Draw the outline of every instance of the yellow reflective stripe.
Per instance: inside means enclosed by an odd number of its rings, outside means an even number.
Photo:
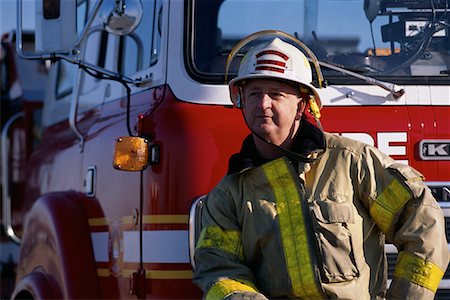
[[[402,208],[411,197],[410,193],[399,181],[394,179],[380,195],[376,199],[370,206],[370,214],[375,222],[384,233],[387,233],[392,224],[394,219],[396,215]]]
[[[196,249],[203,248],[215,248],[237,256],[242,260],[244,259],[242,244],[241,235],[240,231],[228,230],[223,230],[217,226],[209,226],[202,230],[197,244]]]
[[[148,279],[159,279],[163,280],[178,279],[191,279],[192,281],[193,276],[193,272],[190,270],[145,270],[145,278]]]
[[[143,224],[188,224],[189,215],[143,215]],[[121,220],[123,224],[129,225],[131,224],[135,224],[135,217],[131,216],[122,216],[124,217],[102,218],[92,218],[88,219],[88,223],[90,227],[97,226],[109,226],[112,220]]]
[[[295,178],[296,174],[292,174],[284,158],[281,158],[262,166],[263,169],[275,195],[276,200],[276,204],[283,247],[288,271],[291,281],[293,292],[296,297],[321,297],[322,295],[318,287],[316,282],[311,259],[306,226],[305,222],[300,197],[297,188]]]
[[[241,292],[245,291],[250,292],[258,293],[257,288],[251,282],[242,280],[237,281],[232,279],[223,279],[214,284],[210,289],[206,295],[205,300],[216,300],[223,299],[231,293],[240,291]]]
[[[174,280],[175,279],[179,280],[181,279],[192,280],[193,276],[193,272],[190,270],[153,270],[145,269],[145,278],[148,279]],[[115,274],[108,268],[98,268],[97,271],[97,277],[116,277],[129,278],[137,269],[125,269],[121,270],[119,274]]]
[[[440,267],[433,263],[429,261],[420,258],[412,254],[404,252],[400,252],[394,272],[394,276],[401,278],[419,285],[424,287],[436,293],[439,283],[444,275],[444,271],[440,269]]]

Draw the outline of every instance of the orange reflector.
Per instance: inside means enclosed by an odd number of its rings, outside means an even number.
[[[146,139],[139,137],[119,137],[116,141],[114,156],[113,161],[113,165],[115,169],[126,171],[140,171],[146,169],[148,164],[148,142]]]

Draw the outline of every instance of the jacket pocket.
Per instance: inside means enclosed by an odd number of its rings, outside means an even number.
[[[345,203],[339,203],[327,201],[315,201],[310,204],[312,215],[313,227],[318,245],[319,255],[322,265],[321,272],[323,282],[330,283],[347,282],[359,276],[359,272],[356,266],[351,233],[348,227],[348,223],[354,223],[354,217],[351,204]]]

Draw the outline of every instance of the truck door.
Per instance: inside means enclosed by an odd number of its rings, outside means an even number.
[[[88,209],[89,223],[97,273],[103,297],[108,298],[137,296],[141,297],[152,292],[150,287],[144,285],[150,274],[145,272],[149,262],[145,258],[152,250],[146,236],[147,221],[152,205],[145,200],[144,195],[149,193],[149,186],[144,184],[144,172],[128,172],[115,169],[113,165],[114,151],[118,138],[137,135],[139,115],[150,113],[160,100],[163,93],[166,74],[165,69],[166,60],[165,56],[167,36],[167,5],[158,0],[142,0],[143,15],[139,25],[133,33],[125,36],[116,36],[105,31],[99,31],[93,34],[92,41],[88,40],[87,49],[91,49],[91,53],[85,52],[88,57],[98,50],[98,56],[94,55],[92,63],[121,74],[129,78],[140,78],[146,83],[139,87],[129,85],[131,96],[128,100],[127,89],[122,83],[83,73],[80,92],[79,128],[83,130],[84,138],[82,169],[84,180],[84,192],[96,205]],[[97,56],[99,60],[95,62]]]

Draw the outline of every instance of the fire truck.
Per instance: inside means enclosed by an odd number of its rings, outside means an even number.
[[[17,52],[26,59],[51,61],[47,80],[39,83],[46,87],[41,116],[42,134],[38,140],[24,126],[37,108],[31,108],[31,113],[13,116],[3,127],[2,148],[3,222],[9,236],[21,246],[13,298],[53,299],[100,298],[197,299],[202,297],[201,291],[193,285],[191,257],[199,227],[198,219],[207,194],[225,174],[229,156],[239,151],[242,141],[249,133],[238,109],[232,108],[226,81],[236,75],[239,62],[252,43],[236,53],[232,62],[228,59],[236,44],[248,35],[261,31],[278,30],[300,39],[316,54],[327,86],[319,90],[323,105],[321,122],[325,130],[374,145],[400,162],[413,166],[423,174],[446,216],[450,221],[450,69],[449,2],[442,0],[371,0],[265,1],[235,0],[122,0],[108,1],[80,0],[74,1],[36,0],[31,8],[18,0]],[[22,11],[34,8],[36,17],[35,48],[30,51],[23,48]],[[450,273],[448,269],[436,295],[437,300],[450,298]],[[386,248],[389,273],[391,277],[398,250],[389,243]],[[15,185],[13,174],[23,173],[23,185]],[[29,155],[13,156],[26,150],[31,149]]]

